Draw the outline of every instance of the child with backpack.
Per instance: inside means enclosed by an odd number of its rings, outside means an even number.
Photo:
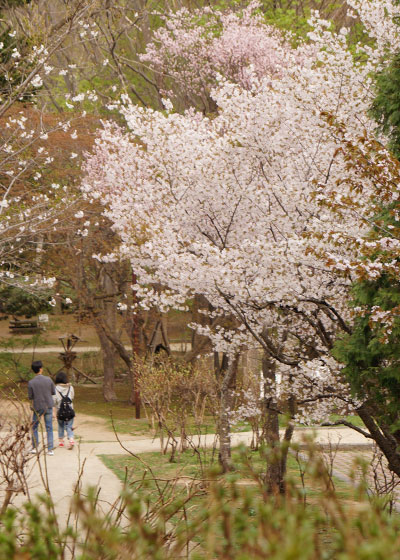
[[[57,408],[58,433],[59,439],[59,447],[64,447],[64,434],[66,430],[69,445],[68,449],[73,449],[74,445],[73,423],[75,415],[75,412],[73,407],[74,389],[68,381],[67,374],[61,370],[56,376],[55,382],[56,388],[56,393],[54,397],[55,404]]]

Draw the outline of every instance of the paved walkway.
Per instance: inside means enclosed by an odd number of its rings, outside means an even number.
[[[65,525],[69,514],[71,499],[78,483],[83,490],[92,485],[98,487],[100,504],[106,512],[117,501],[121,490],[121,482],[102,462],[98,455],[127,454],[131,452],[137,454],[150,451],[160,451],[160,443],[158,439],[153,440],[139,436],[121,435],[119,443],[116,439],[115,434],[109,430],[105,421],[89,416],[80,415],[76,433],[80,438],[80,443],[71,451],[65,448],[55,448],[54,457],[41,453],[37,456],[33,455],[29,458],[28,481],[31,496],[44,492],[48,488],[55,503],[58,521],[61,525]],[[332,452],[340,450],[337,457],[348,451],[347,459],[354,457],[354,453],[361,451],[369,456],[371,452],[371,442],[353,430],[346,428],[321,428],[316,430],[304,429],[296,430],[294,440],[301,443],[313,433],[316,441]],[[241,443],[250,444],[252,433],[237,433],[232,435],[232,445]],[[349,474],[341,471],[348,469],[343,460],[335,460],[334,466],[335,474],[345,477]],[[214,435],[203,436],[202,444],[210,446],[214,444]],[[27,499],[21,493],[13,502],[19,506]],[[8,434],[0,432],[0,437]]]
[[[97,486],[99,490],[99,499],[106,509],[117,500],[121,489],[121,484],[118,478],[102,462],[98,455],[130,454],[129,452],[136,454],[160,450],[160,441],[156,439],[150,439],[125,435],[120,436],[121,443],[117,441],[113,433],[103,428],[100,440],[99,433],[93,429],[94,417],[80,415],[78,431],[82,441],[71,451],[66,448],[56,448],[53,456],[49,456],[42,452],[37,456],[33,455],[29,460],[29,486],[31,494],[43,493],[47,486],[55,502],[59,520],[66,520],[69,512],[70,500],[78,483],[84,489],[90,486]],[[370,447],[370,442],[352,430],[345,428],[321,428],[313,432],[317,442],[333,449],[338,445],[343,449],[360,448],[368,451]],[[240,443],[251,444],[251,433],[237,433],[232,435],[232,444],[236,446]],[[298,429],[293,440],[301,442],[311,435],[311,430]],[[207,435],[202,438],[202,445],[212,446],[214,442],[214,435]],[[24,498],[19,495],[17,503],[21,504]]]

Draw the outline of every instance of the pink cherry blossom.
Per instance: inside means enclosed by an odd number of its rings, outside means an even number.
[[[220,35],[212,35],[212,21],[200,28],[185,10],[158,32],[156,43],[149,47],[143,59],[167,69],[174,80],[199,95],[209,83],[216,109],[213,119],[193,110],[181,114],[168,110],[161,112],[126,104],[121,108],[129,131],[106,123],[93,154],[86,161],[86,177],[82,187],[87,194],[103,200],[106,213],[122,240],[121,253],[130,260],[139,280],[135,288],[145,306],[156,305],[162,310],[182,305],[197,293],[205,296],[213,310],[211,316],[233,316],[238,326],[230,329],[195,326],[200,333],[210,336],[216,350],[233,354],[243,347],[260,346],[278,361],[282,378],[287,379],[292,391],[316,400],[330,385],[338,388],[337,397],[348,405],[352,400],[339,378],[339,367],[328,355],[337,332],[348,328],[350,317],[346,302],[352,278],[351,264],[355,249],[341,239],[365,237],[371,225],[365,220],[354,220],[354,213],[363,212],[375,189],[374,181],[363,180],[363,190],[352,190],[352,212],[336,213],[333,202],[342,206],[349,197],[349,172],[356,182],[358,169],[349,170],[344,153],[339,150],[348,142],[375,133],[376,125],[369,117],[373,71],[382,66],[386,49],[400,40],[396,24],[385,19],[385,34],[366,24],[376,46],[361,44],[349,51],[346,29],[335,32],[314,13],[309,43],[292,48],[282,42],[280,35],[246,10],[242,18],[234,13],[215,16],[221,28]],[[375,21],[388,0],[351,2],[362,22]],[[345,136],[338,134],[327,116],[345,124]],[[327,415],[329,399],[319,398],[319,416]],[[339,262],[349,274],[338,274]],[[187,68],[177,64],[184,58]],[[329,254],[337,266],[327,262]],[[165,286],[161,292],[152,286]],[[216,80],[216,71],[224,74]]]

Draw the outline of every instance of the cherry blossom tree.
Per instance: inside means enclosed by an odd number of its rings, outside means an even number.
[[[183,114],[174,113],[171,101],[165,101],[165,113],[144,109],[128,103],[121,107],[129,132],[107,123],[86,166],[87,176],[82,188],[90,196],[104,200],[107,215],[122,239],[121,253],[130,259],[139,281],[134,287],[144,306],[155,303],[162,308],[185,306],[186,299],[200,293],[211,303],[211,317],[232,316],[235,324],[228,329],[217,323],[214,329],[205,327],[201,332],[210,336],[217,351],[228,352],[232,360],[227,375],[232,375],[237,355],[243,347],[260,346],[265,353],[266,407],[275,427],[270,437],[272,443],[279,439],[276,417],[282,411],[277,404],[276,372],[281,375],[288,398],[285,404],[292,418],[328,417],[331,406],[358,408],[329,353],[338,331],[350,332],[350,316],[346,301],[353,276],[340,276],[322,257],[330,250],[332,212],[321,207],[319,195],[340,199],[348,194],[348,185],[340,179],[348,175],[345,152],[339,151],[344,140],[331,126],[326,114],[346,123],[346,142],[359,137],[361,130],[373,135],[377,125],[368,115],[371,99],[372,73],[382,66],[387,49],[398,45],[399,37],[393,19],[398,9],[386,0],[372,4],[359,0],[349,3],[358,14],[374,42],[374,47],[364,43],[348,49],[346,28],[334,33],[329,23],[314,16],[309,41],[294,48],[284,44],[284,64],[279,63],[265,76],[250,64],[245,72],[220,79],[212,94],[218,112],[214,119],[190,109]],[[367,230],[343,215],[338,226],[355,236]],[[374,185],[372,180],[353,196],[359,206],[373,193]],[[150,287],[155,283],[167,287],[161,294]],[[284,437],[290,442],[294,424],[289,425]],[[334,247],[346,259],[348,247]],[[284,473],[284,463],[278,475],[279,483]],[[221,447],[230,438],[225,432]],[[373,26],[385,14],[381,25]],[[363,430],[367,438],[375,435]]]
[[[75,115],[50,115],[46,109],[47,99],[43,81],[52,74],[58,74],[58,69],[53,66],[53,60],[57,52],[63,49],[76,28],[81,26],[93,9],[93,3],[75,0],[69,4],[68,13],[60,13],[53,7],[46,11],[43,3],[33,3],[15,2],[3,7],[0,25],[0,64],[2,77],[0,89],[0,282],[10,285],[17,285],[30,292],[49,287],[53,282],[43,284],[40,280],[40,265],[45,237],[59,221],[60,214],[73,207],[79,197],[66,187],[48,179],[55,161],[53,146],[59,141],[60,135],[69,133],[73,139],[77,137],[76,128],[80,119]],[[72,167],[77,154],[70,150],[68,157]]]
[[[215,86],[217,76],[221,75],[234,81],[246,89],[250,89],[254,75],[264,78],[280,74],[288,63],[286,52],[288,45],[283,34],[272,26],[266,25],[262,14],[257,12],[260,7],[259,2],[252,1],[244,10],[238,12],[230,11],[222,12],[208,7],[194,11],[183,8],[175,13],[168,13],[160,17],[164,24],[155,31],[151,40],[146,46],[145,54],[140,55],[140,60],[158,76],[161,94],[174,100],[176,106],[182,108],[194,106],[206,112],[215,109],[215,101],[211,95],[211,91]]]

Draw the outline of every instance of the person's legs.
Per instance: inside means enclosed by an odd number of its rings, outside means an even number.
[[[67,433],[67,437],[69,438],[70,442],[73,442],[74,440],[74,434],[72,426],[73,426],[73,419],[74,421],[73,417],[71,420],[65,422],[65,426]]]
[[[48,452],[53,450],[53,427],[52,422],[53,410],[52,408],[48,408],[44,414],[45,424],[47,435]]]
[[[38,430],[39,422],[40,418],[44,411],[43,410],[33,411],[32,424],[32,443],[33,449],[37,449],[38,447]]]
[[[64,438],[65,426],[66,428],[64,421],[57,419],[58,425],[58,429],[59,445],[62,446],[64,445]]]

